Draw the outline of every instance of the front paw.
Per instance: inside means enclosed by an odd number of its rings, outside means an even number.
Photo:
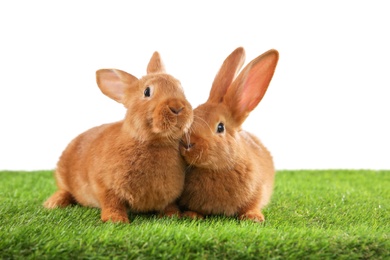
[[[167,217],[174,217],[181,218],[181,216],[182,216],[180,211],[163,211],[165,212],[160,212],[160,214],[158,215],[160,218]]]
[[[127,223],[131,222],[129,220],[126,212],[124,213],[120,213],[113,211],[104,211],[106,212],[102,212],[101,219],[103,222],[107,222],[120,223]]]
[[[180,218],[181,216],[181,212],[177,205],[175,203],[171,203],[173,204],[169,204],[162,212],[160,212],[159,216],[162,217],[176,217]]]
[[[239,214],[239,219],[242,220],[252,220],[252,221],[260,223],[265,221],[265,218],[263,214],[259,211],[249,211],[244,213],[240,215]]]
[[[192,211],[186,211],[181,215],[184,217],[194,219],[204,219],[204,216],[202,214]]]

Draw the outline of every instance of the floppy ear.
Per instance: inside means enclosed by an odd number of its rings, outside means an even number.
[[[152,57],[151,58],[147,67],[147,74],[158,73],[165,73],[165,67],[161,59],[160,55],[157,51],[155,52],[154,52]]]
[[[231,110],[234,120],[241,125],[252,110],[256,107],[263,97],[269,85],[274,73],[277,63],[279,55],[277,51],[272,49],[259,56],[250,62],[241,72],[229,88],[224,98],[224,102]]]
[[[105,95],[118,102],[123,104],[123,100],[125,89],[138,80],[137,78],[126,72],[120,70],[112,69],[101,69],[96,72],[96,77],[97,83],[100,89]]]
[[[244,62],[245,58],[244,48],[240,47],[236,49],[226,58],[217,74],[213,82],[208,101],[215,102],[222,102],[224,96],[228,88],[237,74],[241,68]]]

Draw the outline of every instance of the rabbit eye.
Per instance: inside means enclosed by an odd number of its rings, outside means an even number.
[[[223,123],[222,122],[218,124],[217,129],[217,133],[223,133],[225,131],[225,127]]]
[[[150,97],[151,95],[151,91],[150,87],[147,87],[144,91],[144,96],[146,97]]]

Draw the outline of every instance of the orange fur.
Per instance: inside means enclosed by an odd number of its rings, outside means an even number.
[[[179,214],[179,210],[175,203],[183,189],[184,181],[185,163],[180,155],[179,148],[179,140],[183,134],[187,132],[193,119],[192,108],[186,99],[182,88],[178,80],[165,73],[165,69],[158,53],[155,51],[148,65],[147,75],[139,79],[123,71],[111,69],[105,69],[97,71],[97,82],[99,87],[104,94],[121,103],[127,108],[125,119],[119,122],[99,126],[82,133],[73,140],[64,151],[58,163],[55,173],[58,191],[49,198],[43,205],[47,208],[64,207],[75,202],[85,206],[102,208],[101,218],[103,221],[128,222],[127,209],[137,212],[146,212],[155,211],[169,215]]]
[[[215,79],[207,102],[197,107],[194,111],[194,121],[188,134],[182,138],[180,149],[183,156],[189,165],[183,193],[179,200],[179,205],[188,211],[183,215],[200,219],[204,215],[222,214],[228,216],[237,216],[241,219],[249,219],[259,222],[265,221],[261,210],[269,201],[272,194],[275,171],[272,156],[256,136],[241,129],[241,125],[249,114],[257,105],[263,97],[272,78],[278,59],[278,54],[277,50],[271,50],[251,61],[235,79],[235,77],[242,65],[245,56],[243,48],[237,48],[225,60]],[[218,126],[223,123],[224,131],[218,133]]]

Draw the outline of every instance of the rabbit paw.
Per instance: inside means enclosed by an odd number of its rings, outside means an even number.
[[[264,215],[259,211],[247,211],[239,216],[239,219],[242,220],[252,220],[252,221],[260,223],[265,221]]]
[[[75,202],[72,195],[68,192],[63,190],[58,190],[60,191],[55,192],[51,197],[44,202],[43,206],[48,209],[52,209],[60,207],[61,208],[68,206],[75,203]]]
[[[181,215],[184,217],[194,219],[204,219],[204,216],[202,214],[192,211],[186,211]]]
[[[103,212],[102,210],[101,220],[104,222],[111,221],[109,222],[120,223],[128,223],[130,222],[127,215],[127,212],[120,212],[113,210],[104,210]]]
[[[173,203],[173,204],[168,205],[159,215],[159,217],[176,217],[180,218],[181,216],[181,212],[176,204]]]

